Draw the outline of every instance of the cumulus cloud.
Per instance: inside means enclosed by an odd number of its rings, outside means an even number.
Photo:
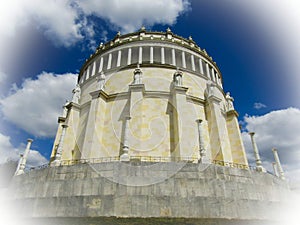
[[[13,146],[10,141],[10,137],[4,135],[0,133],[0,153],[1,155],[0,160],[0,164],[4,163],[9,160],[17,161],[19,158],[18,149],[13,147]]]
[[[295,108],[290,108],[286,109],[274,111],[262,116],[250,116],[246,115],[243,120],[246,124],[246,130],[255,132],[255,138],[265,167],[270,171],[272,171],[272,163],[274,159],[272,151],[271,151],[273,147],[277,148],[282,164],[287,176],[294,182],[300,182],[300,152],[299,148],[300,144],[300,140],[299,136],[300,132],[300,110]],[[247,132],[243,132],[242,135],[248,157],[250,162],[254,163],[254,158],[250,138]],[[299,174],[296,177],[295,174]]]
[[[34,23],[36,27],[44,31],[45,35],[50,39],[54,41],[54,43],[69,46],[82,39],[84,34],[88,34],[89,27],[85,22],[84,18],[82,19],[79,12],[76,7],[72,6],[71,1],[67,0],[62,0],[58,1],[52,0],[47,1],[47,5],[43,0],[29,0],[25,1],[11,0],[8,2],[3,2],[0,6],[0,11],[2,19],[0,23],[0,34],[5,36],[9,35],[10,36],[16,34],[18,28],[21,26],[29,25],[29,23]]]
[[[143,25],[151,26],[155,24],[166,24],[171,25],[175,23],[177,18],[180,14],[185,12],[189,10],[190,4],[188,0],[171,0],[167,1],[157,0],[143,0],[145,1],[133,0],[122,1],[114,0],[109,1],[103,0],[88,0],[86,1],[78,1],[78,4],[83,10],[86,15],[95,15],[102,18],[108,20],[112,24],[116,26],[116,28],[120,29],[124,32],[131,32],[139,28]]]
[[[7,74],[6,74],[1,71],[0,72],[0,87],[2,87],[6,86],[7,82]],[[4,94],[2,90],[4,88],[1,88],[0,91],[0,99]]]
[[[28,155],[28,158],[26,163],[26,167],[28,168],[32,168],[38,166],[44,165],[48,163],[48,161],[45,157],[41,155],[39,151],[35,150],[33,150],[31,149]]]
[[[255,102],[257,103],[254,103],[253,107],[256,109],[266,108],[267,106],[264,104],[259,102]]]
[[[65,102],[65,100],[71,98],[71,91],[76,83],[77,75],[69,73],[69,74],[60,75],[56,74],[43,72],[34,79],[29,78],[24,80],[21,87],[16,89],[15,91],[5,98],[0,100],[1,109],[5,119],[16,125],[20,128],[37,137],[54,137],[57,127],[57,118],[60,114],[62,110],[62,106]]]
[[[6,79],[7,79],[7,75],[4,73],[0,71],[0,85],[3,85]]]
[[[6,36],[15,34],[18,27],[34,23],[36,27],[44,31],[45,35],[56,44],[60,44],[66,46],[70,46],[83,39],[90,40],[93,44],[93,37],[95,34],[93,22],[90,16],[98,17],[108,21],[112,28],[119,29],[125,32],[133,31],[139,28],[142,24],[150,26],[157,24],[167,24],[171,25],[175,23],[178,16],[182,13],[186,12],[189,8],[190,4],[188,0],[170,0],[167,2],[160,0],[145,0],[141,1],[133,0],[121,1],[113,0],[109,1],[105,0],[89,0],[85,1],[69,0],[48,0],[46,4],[44,0],[29,0],[25,1],[11,0],[7,2],[0,3],[0,12],[2,20],[0,22],[0,34]]]
[[[9,160],[14,161],[18,161],[20,157],[20,154],[24,152],[26,146],[23,142],[20,146],[16,147],[13,146],[10,140],[10,137],[0,133],[0,153],[1,157],[0,160],[0,164],[2,164],[8,161]],[[33,167],[37,166],[42,165],[48,162],[48,160],[37,151],[31,149],[28,155],[27,163],[27,167]]]

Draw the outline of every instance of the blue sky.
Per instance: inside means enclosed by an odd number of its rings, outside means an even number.
[[[23,151],[28,137],[34,138],[31,165],[44,164],[49,157],[57,124],[57,117],[61,114],[64,101],[71,98],[71,92],[76,83],[76,76],[84,62],[99,43],[112,39],[119,30],[123,33],[136,31],[144,24],[148,30],[165,31],[169,26],[174,33],[187,38],[191,35],[196,43],[207,51],[217,63],[222,73],[225,92],[230,91],[235,100],[235,107],[240,115],[239,119],[243,125],[243,137],[249,160],[253,160],[252,151],[249,138],[246,131],[250,129],[256,131],[257,141],[266,167],[271,170],[270,164],[273,160],[270,148],[277,147],[288,176],[292,179],[297,180],[296,176],[300,174],[299,160],[300,106],[300,92],[297,87],[299,80],[300,68],[298,60],[300,56],[300,4],[295,0],[282,2],[277,0],[258,1],[222,0],[197,0],[144,1],[127,0],[123,1],[70,0],[54,1],[27,0],[26,4],[13,0],[8,3],[0,3],[1,20],[0,25],[0,46],[2,50],[0,54],[0,149],[1,157],[0,162],[4,162],[7,158],[16,158],[19,152]]]

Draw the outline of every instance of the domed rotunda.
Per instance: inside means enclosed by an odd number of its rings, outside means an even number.
[[[210,163],[214,162],[230,164],[239,167],[247,168],[248,164],[240,133],[236,112],[233,106],[233,98],[223,91],[221,73],[215,62],[208,55],[205,50],[201,50],[191,38],[187,40],[174,34],[168,29],[166,33],[156,32],[148,32],[141,28],[139,32],[122,36],[118,33],[114,39],[104,45],[100,45],[95,53],[84,64],[79,74],[77,87],[73,91],[73,100],[65,106],[66,112],[59,120],[60,124],[55,141],[50,164],[69,164],[79,160],[87,162],[140,160],[141,161],[190,161],[195,163],[202,162]]]
[[[265,224],[273,220],[282,201],[289,192],[283,173],[278,176],[268,173],[262,165],[254,138],[254,133],[250,133],[256,160],[256,168],[249,166],[232,97],[229,92],[225,93],[223,89],[221,72],[213,59],[190,38],[186,39],[176,35],[169,29],[164,32],[152,32],[141,28],[138,32],[122,35],[118,32],[113,40],[99,46],[94,54],[89,57],[81,68],[71,102],[65,103],[62,115],[58,119],[58,128],[52,151],[50,162],[47,167],[26,172],[23,171],[26,160],[21,162],[12,183],[13,197],[24,217],[41,224],[142,224]],[[281,169],[278,157],[277,166]]]

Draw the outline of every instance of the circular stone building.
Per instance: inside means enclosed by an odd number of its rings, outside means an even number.
[[[166,32],[150,32],[142,28],[139,32],[123,35],[117,34],[114,39],[105,44],[101,44],[85,63],[81,69],[76,87],[73,91],[73,100],[65,104],[63,115],[58,119],[59,125],[48,167],[22,174],[14,177],[12,184],[14,201],[21,207],[21,215],[38,222],[51,223],[55,221],[64,224],[229,224],[263,224],[267,221],[272,221],[281,202],[288,193],[287,183],[282,179],[266,172],[262,166],[254,139],[253,144],[257,159],[257,165],[255,169],[249,167],[232,98],[229,93],[224,93],[222,85],[222,75],[217,65],[204,49],[200,49],[191,38],[185,39],[174,34],[168,28]]]

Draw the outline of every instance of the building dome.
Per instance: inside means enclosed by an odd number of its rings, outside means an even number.
[[[233,99],[229,94],[225,95],[223,90],[221,73],[216,64],[206,52],[198,47],[191,37],[186,39],[173,34],[169,28],[166,32],[149,32],[142,28],[139,32],[123,35],[117,34],[114,39],[105,44],[100,44],[96,51],[85,63],[81,69],[78,79],[78,86],[73,90],[74,96],[72,102],[65,106],[67,113],[58,119],[60,123],[53,149],[51,162],[57,153],[59,158],[55,163],[62,164],[75,162],[79,160],[86,161],[128,160],[137,159],[143,161],[201,161],[233,164],[246,168],[248,164],[241,137],[236,112],[233,107]],[[59,144],[63,127],[65,125],[64,138],[61,147]]]

